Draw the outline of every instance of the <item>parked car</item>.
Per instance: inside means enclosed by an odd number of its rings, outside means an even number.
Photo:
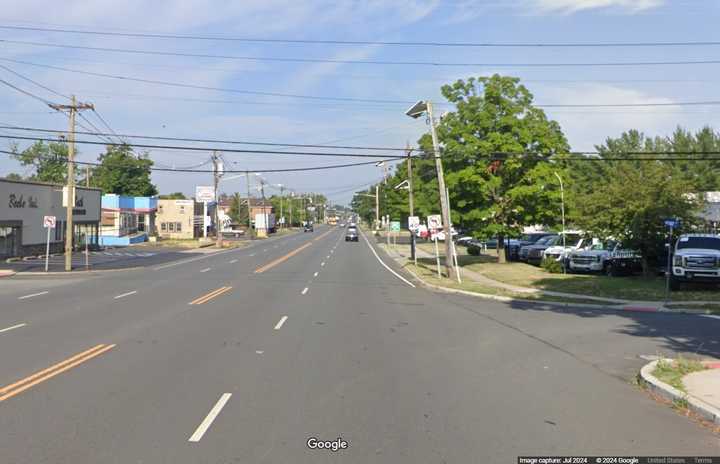
[[[686,234],[680,236],[675,245],[672,260],[672,273],[670,277],[670,290],[678,290],[684,282],[706,282],[720,285],[720,236],[708,234]]]
[[[444,230],[442,229],[438,229],[435,233],[431,233],[430,236],[430,240],[434,240],[436,239],[439,241],[444,241],[446,238],[446,234]],[[459,233],[453,228],[451,228],[451,236],[454,237],[458,235]]]
[[[572,272],[602,272],[609,276],[627,275],[640,271],[642,267],[641,259],[639,253],[632,250],[624,249],[621,243],[614,240],[606,240],[604,241],[596,241],[593,245],[588,248],[571,252],[568,258],[568,269]]]
[[[531,245],[527,247],[523,247],[523,249],[528,248],[527,259],[527,263],[535,265],[540,265],[543,258],[543,254],[546,249],[556,245],[561,242],[561,237],[558,235],[552,235],[539,240],[535,245]]]
[[[588,248],[593,244],[593,239],[583,238],[579,233],[567,233],[564,240],[565,244],[563,247],[563,234],[561,234],[557,244],[546,249],[543,253],[543,259],[549,258],[559,262],[566,262],[569,255],[572,251]]]
[[[511,241],[510,243],[506,243],[507,253],[508,259],[516,261],[520,259],[520,250],[523,246],[527,246],[535,244],[539,240],[554,234],[551,232],[534,232],[532,233],[524,234],[519,239]]]
[[[536,259],[542,260],[542,251],[543,251],[550,246],[554,245],[554,243],[548,244],[553,238],[557,238],[557,235],[550,235],[538,239],[535,243],[529,245],[521,246],[518,255],[520,261],[528,262],[530,251],[537,248],[539,251],[540,255],[535,257]]]

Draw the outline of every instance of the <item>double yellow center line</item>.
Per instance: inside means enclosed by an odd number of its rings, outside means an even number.
[[[71,357],[63,361],[29,376],[19,381],[0,389],[0,402],[10,398],[32,387],[83,363],[104,353],[115,347],[115,344],[110,345],[101,344]]]
[[[262,273],[280,264],[294,256],[303,250],[311,246],[313,242],[321,239],[333,231],[331,230],[326,232],[315,238],[311,241],[290,252],[285,255],[278,258],[258,268],[253,272],[257,274]]]
[[[227,292],[233,288],[230,286],[224,286],[226,287],[221,287],[198,298],[194,300],[189,303],[191,305],[197,305],[205,303],[218,296]]]

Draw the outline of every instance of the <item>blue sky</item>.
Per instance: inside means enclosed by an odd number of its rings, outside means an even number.
[[[620,103],[666,103],[717,99],[719,65],[620,67],[525,68],[498,65],[506,63],[717,60],[720,46],[633,48],[451,48],[351,45],[273,44],[89,36],[43,32],[0,30],[0,39],[104,47],[266,57],[323,58],[346,60],[379,60],[490,63],[494,65],[455,67],[256,62],[238,60],[150,56],[52,48],[3,43],[0,57],[103,73],[207,86],[304,95],[411,101],[428,98],[441,102],[439,87],[456,79],[498,73],[520,76],[540,104]],[[6,0],[0,14],[0,25],[63,27],[92,30],[174,33],[284,39],[333,39],[355,41],[530,42],[652,42],[717,40],[720,2],[708,0],[511,0],[287,1],[283,0],[213,1],[62,1],[29,0],[20,2]],[[0,63],[55,90],[91,102],[118,133],[280,142],[399,146],[415,142],[426,127],[422,120],[412,120],[403,115],[406,104],[356,104],[237,94],[129,82],[63,72],[5,62]],[[652,134],[668,134],[678,125],[693,129],[708,125],[719,127],[714,106],[594,109],[580,108],[547,109],[548,115],[560,123],[575,150],[587,150],[626,129],[637,128]],[[264,174],[269,183],[281,183],[299,191],[326,191],[333,201],[349,202],[354,187],[376,181],[381,174],[378,168],[372,166],[310,173]],[[47,111],[43,104],[4,86],[0,88],[0,122],[15,125],[59,129],[67,126],[67,117]],[[252,170],[308,166],[348,162],[344,159],[226,154],[231,168]],[[155,173],[153,177],[162,192],[181,191],[191,194],[196,186],[210,183],[210,174]],[[183,167],[208,159],[205,153],[151,151],[151,156],[158,164]],[[1,69],[1,78],[53,101],[59,98]],[[94,161],[102,147],[82,146],[79,160]],[[15,163],[0,157],[0,174],[25,171]],[[244,180],[227,180],[222,189],[245,191]],[[85,115],[101,128],[92,114]]]

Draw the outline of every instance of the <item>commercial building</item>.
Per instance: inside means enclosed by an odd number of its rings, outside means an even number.
[[[193,200],[175,199],[162,199],[157,201],[157,214],[156,219],[157,229],[157,233],[160,237],[174,239],[191,239],[199,237],[203,235],[203,205]]]
[[[63,251],[65,246],[67,209],[63,205],[63,185],[11,180],[0,178],[0,258],[45,254],[48,229],[43,226],[44,216],[54,216],[56,220],[56,227],[50,230],[50,253],[58,253]],[[99,189],[76,187],[75,206],[73,210],[73,224],[74,244],[82,247],[86,243],[97,247],[101,205],[101,193]]]
[[[102,195],[102,216],[100,238],[100,245],[125,246],[146,241],[148,235],[155,235],[155,216],[157,208],[157,197],[132,197],[113,194]]]

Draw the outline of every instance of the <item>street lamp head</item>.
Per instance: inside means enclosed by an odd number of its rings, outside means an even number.
[[[427,102],[420,100],[405,112],[406,115],[415,119],[419,118],[423,113],[427,111]]]

